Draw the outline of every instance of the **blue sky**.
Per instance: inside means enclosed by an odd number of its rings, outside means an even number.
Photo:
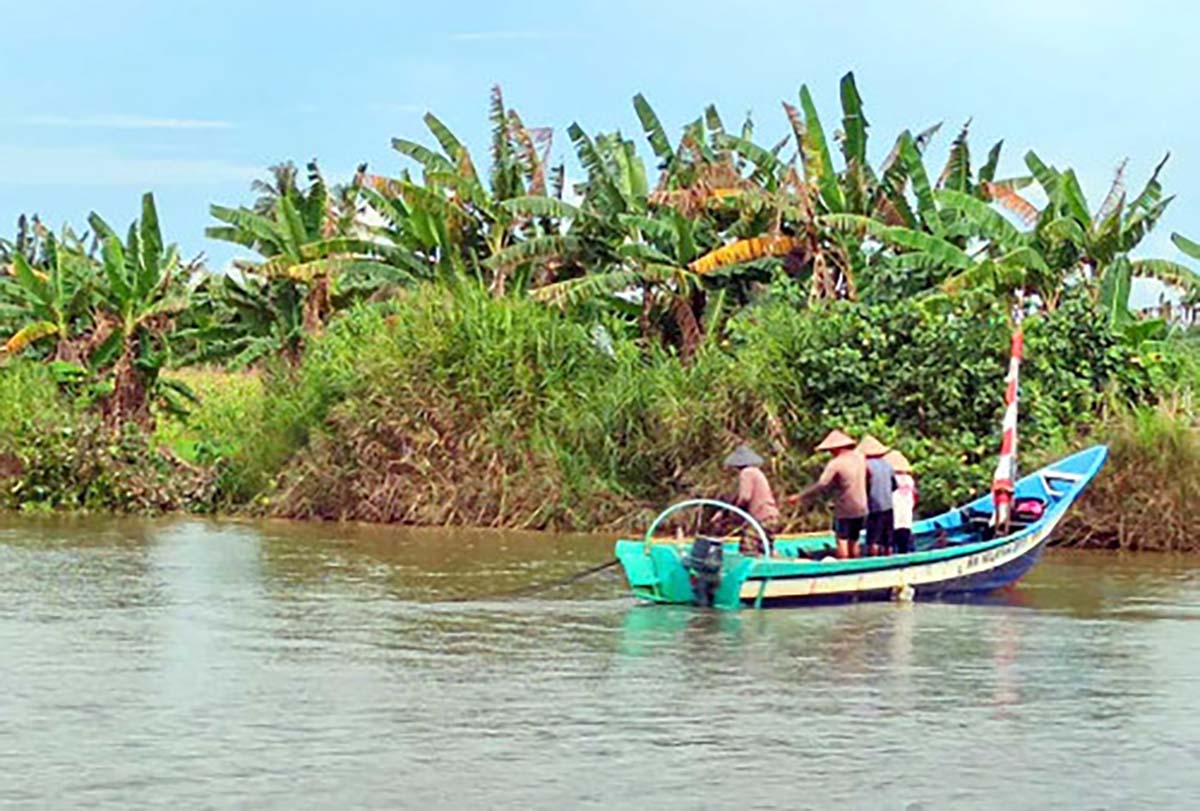
[[[1049,163],[1074,167],[1097,205],[1119,160],[1129,156],[1129,185],[1139,187],[1163,153],[1172,151],[1164,185],[1180,197],[1142,253],[1180,259],[1168,239],[1172,229],[1200,238],[1200,114],[1194,101],[1200,57],[1194,36],[1200,13],[1185,2],[1113,2],[1109,0],[916,0],[881,2],[598,0],[428,3],[249,0],[108,0],[104,3],[0,0],[6,42],[0,54],[0,232],[11,233],[17,214],[37,212],[53,225],[82,223],[93,208],[116,224],[133,219],[141,191],[154,189],[168,236],[190,254],[202,251],[220,268],[234,252],[203,237],[209,203],[250,202],[249,182],[273,162],[318,158],[332,179],[343,179],[360,160],[381,174],[398,173],[405,161],[388,147],[391,136],[424,137],[420,114],[431,108],[482,155],[487,132],[488,88],[497,82],[528,124],[554,126],[556,156],[569,156],[566,125],[640,132],[629,99],[644,91],[673,132],[714,100],[729,123],[752,111],[764,141],[786,129],[779,101],[795,101],[800,84],[809,83],[830,129],[838,117],[837,79],[852,68],[864,98],[876,157],[883,157],[899,129],[946,122],[931,152],[939,163],[960,124],[972,117],[972,145],[979,158],[998,137],[1007,139],[1002,172],[1017,173],[1025,150],[1034,146]]]

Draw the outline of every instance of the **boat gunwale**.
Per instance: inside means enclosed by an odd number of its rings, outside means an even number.
[[[1032,471],[1023,479],[1066,472],[1057,468],[1068,460],[1090,454],[1094,457],[1084,473],[1071,474],[1072,480],[1067,489],[1060,494],[1038,520],[1002,537],[956,544],[897,555],[828,561],[782,557],[742,557],[752,563],[743,580],[809,579],[830,576],[906,569],[953,560],[991,551],[1024,540],[1032,533],[1045,531],[1047,536],[1055,529],[1070,507],[1103,466],[1107,456],[1107,445],[1096,445]],[[922,533],[944,529],[953,529],[962,525],[950,523],[938,526],[952,516],[959,517],[976,505],[990,501],[990,495],[985,494],[945,512],[918,522]],[[666,546],[679,552],[687,548],[690,540],[657,543],[620,538],[618,545],[629,544],[643,546],[648,553],[650,546]],[[809,539],[834,537],[828,532],[781,536],[775,539],[774,546]],[[736,545],[738,541],[723,541],[727,545]]]

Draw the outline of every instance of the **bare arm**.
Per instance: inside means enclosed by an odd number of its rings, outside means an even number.
[[[832,465],[826,465],[826,467],[817,481],[805,488],[798,494],[788,499],[792,503],[798,502],[803,503],[808,501],[827,490],[835,482],[837,474]]]
[[[753,483],[750,475],[747,475],[747,471],[741,470],[739,474],[738,490],[733,502],[736,506],[744,508],[750,504],[753,492]]]

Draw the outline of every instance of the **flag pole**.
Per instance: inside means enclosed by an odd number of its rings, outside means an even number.
[[[993,479],[992,492],[994,509],[995,527],[997,534],[1008,534],[1017,473],[1019,393],[1019,379],[1020,367],[1023,356],[1023,334],[1022,323],[1024,312],[1024,299],[1023,290],[1017,290],[1014,314],[1014,326],[1010,347],[1010,362],[1006,378],[1005,409],[1002,427],[1002,438],[999,458]]]

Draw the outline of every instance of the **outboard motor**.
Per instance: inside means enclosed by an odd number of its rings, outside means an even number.
[[[713,597],[721,581],[721,571],[723,564],[723,547],[721,541],[698,536],[694,541],[690,550],[683,555],[683,562],[690,574],[695,604],[702,607],[712,607]]]

